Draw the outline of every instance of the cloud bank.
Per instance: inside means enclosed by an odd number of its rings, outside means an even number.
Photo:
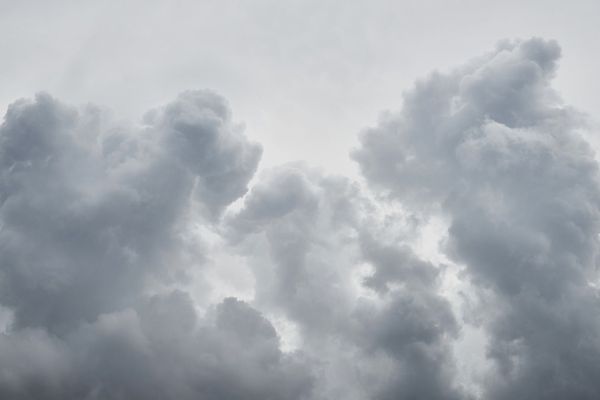
[[[597,277],[600,189],[596,154],[580,133],[586,129],[584,117],[563,104],[551,85],[561,51],[556,43],[539,39],[501,42],[494,50],[446,73],[432,73],[405,94],[401,111],[383,114],[377,125],[364,131],[353,154],[367,185],[295,162],[257,172],[263,147],[247,139],[223,98],[209,91],[186,91],[170,103],[148,112],[138,125],[114,120],[106,110],[95,106],[71,107],[46,94],[11,104],[0,128],[0,304],[8,317],[0,337],[0,397],[14,399],[513,399],[597,399],[600,395],[600,328]],[[468,329],[478,329],[485,337],[484,355],[487,367],[472,379],[464,379],[460,342]],[[244,294],[220,286],[211,277],[220,273],[252,290]],[[426,254],[418,243],[433,240],[436,254]],[[433,220],[443,220],[444,228],[428,234]],[[224,293],[216,301],[206,293]]]

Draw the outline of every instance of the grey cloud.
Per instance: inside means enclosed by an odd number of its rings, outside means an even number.
[[[447,296],[448,266],[423,259],[414,247],[421,221],[438,214],[450,224],[442,251],[457,265],[476,292],[468,294],[488,339],[486,352],[493,365],[480,386],[484,398],[596,399],[600,394],[596,377],[600,374],[597,272],[600,190],[596,155],[577,132],[585,126],[580,114],[564,105],[551,85],[561,51],[556,43],[535,39],[502,42],[494,50],[448,73],[433,73],[405,95],[402,111],[383,115],[379,125],[365,131],[353,156],[372,189],[388,198],[374,197],[355,182],[294,162],[262,171],[248,190],[263,150],[247,139],[224,99],[208,91],[185,92],[170,103],[147,113],[139,127],[113,121],[105,110],[94,106],[72,108],[45,94],[11,104],[0,128],[0,305],[15,318],[0,336],[0,397],[19,399],[350,399],[467,399],[475,393],[460,380],[453,349],[464,328]],[[196,267],[218,270],[222,252],[251,271],[254,298],[221,297],[201,312],[193,301],[189,281]],[[210,281],[193,283],[207,289]]]
[[[402,111],[385,117],[380,125],[363,133],[360,147],[353,153],[370,185],[414,208],[439,207],[450,220],[446,250],[448,255],[463,265],[488,306],[482,310],[488,335],[488,357],[496,362],[496,372],[489,376],[484,387],[485,398],[494,399],[534,398],[545,399],[593,399],[600,395],[598,383],[600,344],[597,340],[600,327],[595,317],[599,304],[595,287],[598,246],[600,192],[598,184],[598,166],[591,148],[578,133],[582,122],[580,115],[563,105],[551,85],[560,51],[556,43],[532,38],[526,41],[503,42],[492,52],[446,74],[435,74],[420,83],[406,95]]]
[[[574,123],[579,117],[562,105],[557,95],[548,84],[555,71],[556,58],[561,54],[556,43],[534,39],[518,44],[501,42],[496,50],[446,74],[434,73],[426,79],[416,82],[414,89],[405,94],[403,109],[400,113],[383,115],[379,125],[361,134],[361,147],[352,152],[352,156],[360,165],[362,172],[371,184],[395,197],[418,204],[422,200],[439,199],[460,186],[462,177],[456,172],[462,157],[449,155],[449,151],[456,150],[467,137],[477,136],[476,131],[488,122],[495,122],[510,128],[524,128],[533,124],[538,126],[551,125],[558,127]]]
[[[383,245],[379,242],[367,232],[362,235],[360,242],[363,256],[367,260],[375,267],[373,274],[367,277],[364,282],[365,286],[369,287],[380,292],[387,292],[395,286],[401,285],[409,287],[414,290],[422,287],[429,288],[432,283],[436,281],[439,275],[439,271],[435,266],[416,257],[410,247],[404,244],[394,245]]]
[[[302,358],[291,354],[283,354],[279,349],[279,340],[272,326],[259,313],[243,302],[229,297],[217,305],[213,313],[201,319],[196,315],[190,298],[185,293],[176,291],[164,295],[151,297],[137,307],[102,315],[92,323],[84,324],[62,338],[54,338],[39,330],[18,332],[0,337],[0,347],[5,361],[0,369],[0,395],[7,398],[22,399],[51,399],[74,398],[97,399],[252,399],[275,398],[300,399],[309,396],[313,379]]]
[[[421,292],[409,290],[395,292],[381,309],[360,309],[357,313],[362,341],[358,342],[370,356],[382,354],[393,362],[386,368],[378,371],[382,378],[379,387],[374,388],[372,397],[384,399],[405,398],[434,399],[454,399],[467,398],[465,393],[455,380],[456,372],[450,346],[457,332],[457,327],[448,302],[441,297],[426,291]]]
[[[299,164],[290,164],[265,172],[246,197],[242,209],[227,218],[229,237],[250,257],[256,278],[256,299],[261,308],[281,313],[301,331],[302,350],[313,358],[319,375],[315,392],[325,398],[412,398],[445,399],[462,398],[461,388],[453,380],[455,372],[450,346],[458,331],[449,303],[439,295],[439,272],[437,267],[419,259],[408,246],[389,237],[384,243],[383,225],[372,215],[374,206],[350,180],[344,178],[328,176]],[[354,286],[357,277],[366,292],[372,290],[373,299],[358,297]],[[368,263],[374,272],[360,278],[363,263]]]
[[[456,379],[456,369],[451,347],[460,330],[449,303],[440,293],[440,284],[443,273],[443,265],[436,266],[417,257],[407,245],[373,233],[372,227],[370,232],[362,232],[360,238],[363,259],[373,267],[373,272],[365,278],[364,285],[378,291],[381,302],[377,305],[360,304],[355,313],[358,322],[355,340],[369,353],[382,353],[393,360],[390,376],[375,392],[374,397],[383,399],[402,398],[453,399],[468,398],[468,393]]]
[[[224,99],[214,93],[203,91],[189,91],[180,94],[176,100],[162,108],[148,113],[145,119],[154,129],[158,129],[164,137],[162,144],[171,152],[197,177],[196,190],[199,199],[213,214],[221,212],[226,206],[246,193],[248,182],[253,176],[262,153],[262,146],[249,142],[242,134],[243,126],[234,124],[231,120],[231,113]]]
[[[34,101],[21,100],[10,107],[0,130],[1,195],[2,285],[0,301],[14,309],[17,326],[43,326],[53,330],[77,321],[94,319],[98,313],[112,311],[130,302],[138,296],[147,278],[173,276],[186,245],[181,240],[192,206],[205,204],[212,211],[217,211],[243,194],[260,156],[260,147],[248,142],[232,124],[224,100],[209,92],[188,92],[157,112],[162,115],[154,124],[137,133],[131,133],[118,126],[104,131],[102,116],[96,108],[73,109],[44,94],[38,95]],[[195,189],[198,193],[195,204],[189,200]]]
[[[208,92],[187,92],[145,119],[145,126],[138,128],[112,123],[103,110],[90,106],[78,109],[65,105],[46,94],[11,104],[0,130],[0,303],[12,311],[15,320],[0,336],[0,397],[15,399],[136,399],[307,398],[312,388],[312,376],[300,354],[281,353],[278,334],[261,314],[242,301],[227,298],[205,317],[198,316],[189,294],[179,291],[148,298],[148,290],[175,285],[189,269],[188,254],[197,264],[202,262],[202,243],[186,241],[192,223],[201,223],[212,229],[222,209],[244,194],[260,158],[260,146],[250,143],[233,122],[225,100]]]
[[[353,234],[350,217],[354,215],[352,207],[357,195],[356,190],[343,178],[327,177],[300,164],[289,164],[265,172],[244,200],[244,207],[238,212],[226,218],[227,236],[235,242],[247,237],[247,245],[250,249],[249,256],[255,258],[257,301],[270,304],[274,307],[281,307],[296,318],[312,326],[324,327],[336,322],[336,314],[341,313],[346,301],[341,299],[347,295],[343,286],[335,288],[331,285],[343,278],[344,273],[340,264],[346,261],[342,250],[344,237]],[[258,247],[265,251],[252,251]]]

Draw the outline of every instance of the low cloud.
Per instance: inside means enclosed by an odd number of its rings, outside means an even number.
[[[0,338],[0,392],[4,398],[164,399],[209,398],[299,398],[310,386],[311,377],[301,361],[280,353],[278,338],[270,323],[245,303],[230,298],[216,306],[213,318],[199,318],[189,296],[180,291],[148,297],[151,283],[168,285],[185,279],[186,257],[193,245],[184,239],[193,215],[206,215],[202,223],[210,225],[223,208],[244,194],[260,157],[261,147],[248,141],[232,121],[225,100],[209,92],[186,92],[164,107],[153,112],[137,130],[112,124],[100,109],[92,107],[74,109],[45,94],[10,105],[0,132],[1,193],[0,302],[13,312],[13,323]]]
[[[502,42],[492,51],[446,73],[432,73],[406,93],[401,111],[384,114],[379,123],[361,134],[359,147],[352,152],[367,185],[295,162],[257,171],[263,148],[247,139],[223,98],[208,91],[186,91],[171,102],[146,113],[139,125],[115,121],[107,110],[94,106],[71,107],[46,94],[11,104],[0,127],[0,307],[0,397],[14,399],[350,399],[466,399],[563,398],[594,399],[599,397],[600,356],[597,278],[600,189],[596,156],[579,132],[586,128],[583,116],[565,105],[551,86],[561,52],[556,42],[534,39]],[[457,366],[468,357],[456,351],[458,342],[475,321],[487,340],[485,356],[491,364],[476,382],[465,382]],[[223,295],[215,301],[204,292],[225,293],[232,288],[215,288],[203,271],[218,271],[227,254],[227,275],[238,272],[247,296]],[[435,218],[447,223],[447,230],[428,240],[438,243],[440,254],[425,255],[418,242]],[[451,291],[465,290],[471,315],[461,319],[461,305]]]
[[[393,237],[385,237],[385,223],[373,214],[375,205],[362,194],[358,186],[345,178],[326,175],[300,164],[291,164],[265,172],[246,197],[242,209],[227,220],[232,236],[246,235],[241,246],[251,260],[257,278],[256,299],[263,309],[281,313],[300,330],[302,339],[301,349],[314,360],[320,378],[316,383],[316,398],[394,398],[398,397],[440,399],[461,398],[460,389],[452,379],[455,373],[450,344],[457,332],[457,326],[448,302],[438,294],[438,267],[419,259],[409,246],[395,243]],[[404,230],[403,221],[393,221],[400,231]],[[370,273],[360,270],[365,264],[369,266]]]
[[[393,199],[420,209],[437,210],[450,221],[445,252],[450,258],[464,266],[464,271],[485,300],[482,311],[489,340],[486,354],[495,362],[496,372],[487,378],[484,398],[497,399],[531,398],[558,399],[568,398],[591,399],[600,396],[600,388],[595,378],[600,371],[600,363],[593,361],[600,355],[599,328],[596,310],[600,305],[596,288],[599,220],[598,166],[593,151],[578,132],[584,126],[580,115],[563,104],[551,85],[560,52],[556,42],[533,39],[527,41],[503,42],[492,52],[448,74],[435,74],[420,82],[406,95],[403,111],[386,117],[379,125],[361,134],[361,146],[353,154],[371,186]]]

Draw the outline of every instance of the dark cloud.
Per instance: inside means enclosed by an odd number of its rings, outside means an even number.
[[[593,151],[578,133],[582,120],[577,113],[564,106],[550,85],[560,53],[557,43],[533,39],[526,41],[501,43],[494,51],[448,74],[435,74],[420,83],[406,95],[402,112],[386,116],[380,125],[363,133],[360,148],[353,153],[369,183],[396,199],[419,209],[439,206],[450,221],[446,251],[449,256],[465,266],[465,270],[478,289],[486,307],[481,310],[489,337],[488,354],[498,368],[487,380],[484,397],[492,399],[536,398],[543,399],[592,399],[600,397],[600,386],[595,378],[600,372],[599,323],[595,316],[600,305],[596,288],[600,198],[598,168]]]
[[[304,398],[310,393],[312,377],[303,360],[293,354],[283,354],[279,349],[279,339],[270,323],[244,302],[231,298],[225,299],[205,319],[197,316],[190,298],[185,293],[176,291],[160,296],[154,296],[143,302],[135,309],[130,308],[108,314],[102,314],[92,323],[84,323],[67,335],[58,338],[40,330],[23,330],[0,337],[0,349],[4,358],[0,370],[0,394],[3,398],[20,399],[55,399],[74,398],[97,399],[253,399],[276,398],[297,399]]]

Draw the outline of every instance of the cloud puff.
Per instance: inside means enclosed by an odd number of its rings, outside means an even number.
[[[497,367],[485,386],[485,398],[498,399],[530,398],[551,399],[575,398],[590,399],[600,396],[598,381],[600,348],[597,310],[600,305],[595,287],[598,246],[600,192],[598,184],[598,166],[591,149],[577,131],[583,127],[581,117],[563,104],[550,85],[560,52],[556,42],[533,39],[527,41],[503,42],[494,51],[447,74],[435,74],[420,82],[406,96],[402,111],[385,117],[378,126],[363,132],[360,146],[353,154],[368,182],[378,190],[416,210],[439,209],[449,220],[446,254],[462,265],[487,305],[482,310],[489,339],[488,354]]]
[[[248,141],[232,121],[225,100],[209,92],[187,92],[146,118],[144,126],[136,129],[111,123],[103,111],[90,106],[82,109],[71,108],[45,94],[10,105],[0,131],[0,278],[0,302],[12,311],[14,319],[7,331],[0,335],[0,393],[2,398],[27,399],[32,398],[141,399],[300,398],[310,391],[312,377],[300,358],[279,351],[279,339],[272,325],[247,303],[227,298],[209,315],[200,319],[188,294],[178,291],[152,297],[147,291],[159,282],[167,286],[178,280],[187,267],[185,255],[200,245],[186,241],[191,216],[205,215],[204,224],[210,225],[224,208],[244,194],[259,160],[261,147]]]
[[[145,121],[149,123],[151,130],[156,130],[158,135],[162,135],[163,139],[160,143],[173,157],[177,159],[196,176],[195,188],[198,198],[212,214],[219,213],[227,206],[246,192],[248,182],[253,176],[262,152],[261,146],[247,141],[242,133],[242,126],[233,124],[231,120],[231,112],[222,98],[212,92],[189,91],[179,95],[177,100],[160,109],[149,112],[145,117]]]
[[[158,111],[153,121],[138,132],[130,132],[119,126],[109,127],[100,110],[90,107],[79,110],[64,105],[44,93],[32,101],[22,100],[10,106],[0,130],[0,159],[2,174],[0,178],[2,259],[0,301],[14,309],[17,327],[45,327],[55,331],[82,320],[91,321],[100,313],[112,311],[127,304],[140,294],[146,279],[173,274],[186,247],[182,238],[192,207],[197,204],[216,212],[242,195],[257,165],[261,150],[259,146],[248,142],[231,122],[227,106],[221,98],[209,92],[188,92]]]

